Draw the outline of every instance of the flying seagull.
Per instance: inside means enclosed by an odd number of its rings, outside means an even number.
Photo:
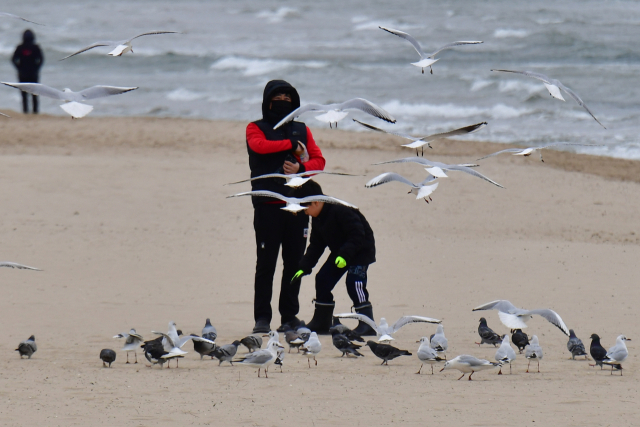
[[[315,201],[335,204],[340,204],[354,209],[358,209],[357,207],[339,199],[324,195],[315,195],[302,198],[287,197],[275,192],[263,190],[252,191],[235,194],[236,195],[227,196],[227,198],[243,196],[258,196],[275,198],[286,202],[286,206],[281,209],[295,213],[307,209],[301,204],[310,203]]]
[[[513,155],[518,155],[528,157],[536,151],[539,151],[540,160],[544,163],[541,150],[550,148],[552,147],[569,145],[578,146],[604,146],[600,144],[593,144],[571,143],[554,143],[543,146],[536,147],[518,148],[511,148],[499,151],[477,159],[478,160],[487,159],[485,158],[496,156],[503,153],[513,153]]]
[[[606,129],[605,125],[602,125],[578,95],[569,88],[562,84],[559,80],[551,78],[543,74],[529,71],[517,71],[496,69],[490,71],[514,73],[520,74],[537,79],[543,82],[552,97],[564,101],[560,90],[562,90],[572,98],[591,115],[596,122]]]
[[[62,91],[39,83],[16,83],[0,82],[4,84],[38,96],[44,96],[65,101],[60,107],[74,118],[81,118],[87,115],[93,110],[93,106],[82,103],[87,100],[125,93],[136,89],[139,87],[131,87],[95,86],[82,90],[78,92],[74,92],[67,88]]]
[[[17,15],[12,14],[4,12],[0,12],[0,18],[3,17],[11,18],[20,20],[38,25],[45,26],[44,24],[41,24],[24,18]]]
[[[465,164],[451,165],[439,162],[416,156],[377,163],[372,164],[375,165],[394,163],[404,163],[411,162],[420,164],[426,166],[425,170],[436,177],[444,177],[448,176],[443,171],[461,171],[489,182],[501,188],[505,188],[503,186],[470,168],[478,165]]]
[[[417,40],[407,33],[397,30],[381,27],[378,28],[400,37],[410,42],[419,55],[420,57],[420,61],[411,64],[421,68],[424,75],[424,68],[429,67],[433,75],[432,65],[439,60],[434,58],[436,54],[444,50],[463,45],[478,44],[482,44],[484,41],[458,41],[447,44],[439,48],[435,51],[431,53],[426,53]]]
[[[10,116],[1,112],[0,111],[0,116],[4,116],[5,117],[10,118]]]
[[[541,309],[527,310],[518,308],[506,300],[497,300],[482,305],[475,308],[471,311],[495,309],[499,311],[499,317],[502,323],[509,328],[514,329],[522,329],[527,327],[527,323],[532,317],[532,315],[539,315],[543,317],[562,331],[565,335],[569,336],[569,330],[559,315],[555,311],[548,309]]]
[[[416,194],[416,199],[423,199],[428,203],[432,200],[430,196],[436,189],[439,185],[437,182],[429,185],[426,184],[433,182],[435,179],[431,174],[422,182],[417,184],[410,181],[397,173],[387,172],[373,178],[365,184],[365,188],[370,188],[393,181],[400,182],[409,185],[411,188],[408,194],[412,193]]]
[[[136,330],[132,328],[128,333],[122,333],[114,336],[113,338],[125,338],[125,344],[121,351],[126,351],[127,357],[126,364],[129,364],[128,358],[129,352],[133,351],[135,356],[135,362],[137,365],[137,354],[136,350],[144,340],[142,336],[136,333]]]
[[[335,123],[337,129],[337,122],[343,119],[349,113],[344,110],[356,109],[388,122],[395,123],[396,121],[387,111],[367,100],[362,98],[354,98],[342,103],[322,104],[307,104],[298,108],[292,112],[275,125],[274,130],[286,123],[291,121],[307,112],[324,112],[326,113],[315,117],[316,119],[330,124]]]
[[[458,379],[459,380],[463,378],[465,374],[469,373],[470,374],[468,378],[471,382],[471,376],[478,371],[494,368],[500,365],[498,363],[494,363],[484,359],[479,359],[470,355],[460,355],[453,359],[446,362],[440,373],[446,369],[456,369],[463,373]]]
[[[351,119],[355,122],[367,128],[372,130],[397,136],[413,141],[412,143],[401,145],[404,147],[415,148],[424,147],[426,144],[429,148],[433,148],[429,142],[433,141],[459,135],[464,135],[475,132],[487,126],[487,122],[484,122],[468,126],[447,132],[436,134],[420,137],[412,136],[408,134],[400,132],[390,132],[359,121],[355,119]]]
[[[441,323],[441,320],[420,316],[402,316],[393,326],[389,326],[385,318],[380,318],[379,326],[366,315],[355,313],[344,313],[342,314],[337,314],[333,317],[340,318],[347,318],[356,319],[367,324],[376,331],[378,337],[378,341],[382,342],[394,340],[392,334],[396,333],[399,329],[408,324],[421,322],[424,323],[432,323],[437,324]]]
[[[180,33],[175,31],[151,31],[153,32],[148,32],[137,35],[128,39],[117,41],[103,41],[97,42],[85,47],[80,50],[65,57],[59,60],[61,61],[97,47],[110,47],[112,50],[107,54],[113,56],[121,56],[128,52],[134,52],[131,43],[134,39],[144,36],[150,35],[173,34]]]
[[[232,185],[261,179],[274,178],[282,178],[287,180],[285,185],[291,187],[296,188],[301,186],[311,179],[313,175],[324,174],[346,176],[359,176],[345,173],[330,172],[319,170],[315,171],[308,171],[292,174],[287,174],[273,173],[262,175],[256,177],[226,184],[224,185]]]
[[[0,267],[5,267],[21,269],[25,269],[38,271],[42,271],[43,270],[37,268],[24,265],[12,262],[0,262]]]

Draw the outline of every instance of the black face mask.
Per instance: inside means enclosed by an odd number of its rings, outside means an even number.
[[[281,120],[293,111],[292,102],[288,101],[280,100],[271,101],[271,105],[270,112],[271,117],[278,122]]]

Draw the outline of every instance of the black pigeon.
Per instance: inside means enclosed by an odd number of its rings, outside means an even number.
[[[343,335],[345,336],[351,341],[365,342],[365,340],[359,335],[344,325],[340,324],[339,324],[332,326],[329,330],[330,333],[333,333],[333,331],[337,331],[338,333]]]
[[[502,337],[496,333],[490,328],[487,326],[487,322],[484,317],[480,319],[478,329],[478,333],[481,338],[481,343],[476,342],[479,346],[485,343],[494,345],[494,347],[502,343]]]
[[[250,353],[255,351],[261,348],[262,343],[262,339],[260,336],[250,335],[240,340],[241,344],[245,346],[249,351]]]
[[[217,347],[209,354],[213,357],[215,356],[219,361],[219,367],[223,361],[229,361],[233,367],[232,359],[236,355],[238,347],[241,343],[239,340],[235,340],[233,343]]]
[[[586,352],[585,347],[581,340],[576,336],[574,331],[570,328],[570,337],[567,343],[567,347],[572,355],[572,358],[574,361],[576,356],[585,356],[585,359],[588,359],[588,356]]]
[[[600,344],[600,338],[597,334],[593,334],[589,337],[593,340],[590,345],[590,352],[591,356],[594,360],[595,364],[591,365],[592,367],[599,365],[603,370],[603,360],[607,359],[607,350]],[[621,364],[612,365],[612,369],[622,369]]]
[[[410,356],[413,354],[406,350],[401,350],[390,345],[386,344],[380,344],[373,341],[369,339],[365,345],[370,347],[371,350],[375,355],[383,360],[382,364],[387,364],[388,366],[388,361],[400,356],[405,355]]]
[[[18,351],[21,359],[23,356],[27,356],[30,359],[33,354],[37,351],[37,346],[35,342],[35,338],[33,334],[27,340],[20,342],[17,349],[14,351]]]
[[[165,350],[162,341],[162,335],[157,338],[149,341],[145,341],[141,346],[144,352],[146,359],[152,364],[159,364],[161,368],[166,361],[167,363],[167,359],[161,357],[169,353]]]
[[[526,346],[530,344],[529,341],[528,337],[526,333],[523,333],[521,329],[514,329],[516,330],[511,330],[512,334],[512,339],[513,344],[517,346],[519,350],[519,352],[521,355],[523,351]]]
[[[202,330],[202,338],[209,339],[207,340],[215,341],[217,337],[217,333],[216,329],[211,323],[209,318],[207,318],[205,324],[205,325]],[[208,344],[204,342],[203,342],[201,343]]]
[[[103,367],[107,367],[106,366],[107,363],[109,368],[110,368],[112,363],[116,360],[116,354],[114,350],[110,349],[102,349],[100,353],[100,358],[103,362]]]
[[[192,340],[194,347],[194,351],[200,354],[201,361],[205,355],[210,355],[210,353],[216,349],[216,345],[203,341],[198,341]],[[191,336],[198,337],[198,335],[194,334],[190,334]],[[211,339],[210,337],[206,339]]]
[[[364,356],[364,355],[358,352],[361,346],[351,342],[349,338],[345,335],[338,332],[337,328],[331,328],[330,330],[332,334],[332,340],[333,344],[338,350],[342,352],[342,357],[351,354],[357,357]]]

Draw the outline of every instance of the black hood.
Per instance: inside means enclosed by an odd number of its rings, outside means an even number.
[[[25,30],[23,34],[23,43],[26,44],[33,44],[35,41],[35,34],[30,30]]]
[[[272,97],[278,93],[285,92],[291,96],[292,104],[292,111],[300,107],[300,98],[298,93],[292,85],[283,80],[273,80],[268,82],[264,89],[263,96],[262,109],[263,119],[269,122],[272,122],[270,115],[269,105]]]

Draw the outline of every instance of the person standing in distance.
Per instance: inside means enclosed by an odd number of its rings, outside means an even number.
[[[39,72],[44,61],[44,57],[40,48],[35,42],[35,34],[30,30],[25,30],[23,34],[23,42],[16,49],[12,58],[12,62],[17,69],[19,82],[24,83],[39,83]],[[29,111],[28,100],[28,92],[21,91],[22,97],[23,111],[26,115]],[[33,106],[32,110],[34,114],[38,114],[38,97],[32,94],[32,100]]]
[[[271,302],[273,290],[273,282],[280,246],[282,246],[283,271],[279,299],[279,310],[281,317],[281,327],[277,330],[283,330],[286,324],[295,329],[301,322],[297,317],[299,310],[299,301],[300,279],[291,281],[305,250],[309,224],[308,216],[301,212],[295,215],[281,209],[285,203],[272,198],[260,197],[252,197],[257,254],[254,288],[254,314],[255,326],[252,333],[269,333],[272,316]],[[325,160],[314,140],[311,132],[304,123],[292,121],[274,130],[273,127],[282,119],[300,106],[300,98],[295,88],[284,80],[274,80],[267,83],[263,95],[262,112],[263,118],[249,124],[246,130],[246,139],[251,177],[277,172],[287,174],[299,173],[309,170],[324,170]],[[292,196],[292,188],[285,186],[285,179],[262,179],[252,181],[252,190],[268,190],[287,196]],[[302,158],[306,148],[309,158]]]

